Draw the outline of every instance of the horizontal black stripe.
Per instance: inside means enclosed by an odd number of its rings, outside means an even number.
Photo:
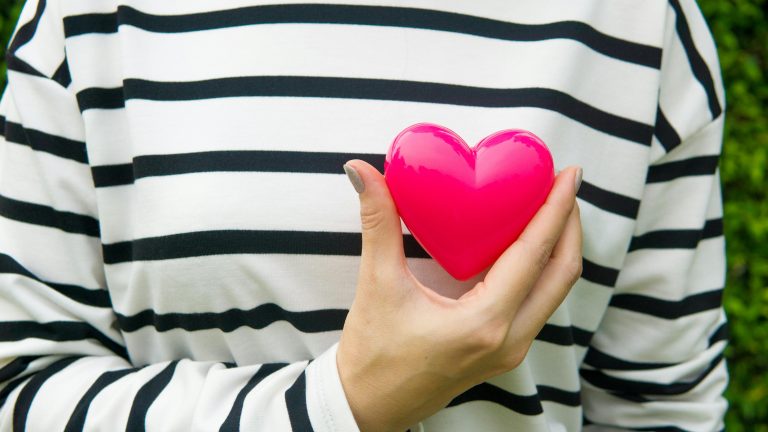
[[[684,177],[693,176],[710,176],[715,174],[718,164],[719,156],[715,155],[695,157],[688,159],[650,166],[647,175],[646,183],[653,183],[664,182]]]
[[[126,349],[87,323],[81,322],[59,321],[42,323],[31,321],[4,321],[0,323],[0,342],[10,342],[33,338],[59,342],[72,341],[78,341],[88,339],[92,339],[97,341],[112,352],[121,357],[127,359],[128,357]]]
[[[284,363],[269,363],[261,366],[258,370],[249,380],[243,388],[238,393],[229,413],[220,428],[220,432],[230,432],[241,431],[240,422],[245,399],[252,390],[264,379],[287,365]]]
[[[581,406],[581,396],[579,391],[575,391],[573,392],[560,389],[553,387],[542,385],[538,385],[537,389],[541,402],[552,402],[567,406],[576,407]]]
[[[363,159],[383,172],[385,155],[381,154],[255,150],[256,151],[214,151],[176,154],[135,156],[132,163],[112,165],[92,166],[92,173],[95,187],[110,187],[133,184],[137,179],[200,172],[280,172],[343,175],[342,165],[352,159]],[[639,200],[599,188],[583,180],[578,197],[602,209],[625,217],[634,218],[639,207]],[[599,284],[613,280],[614,272],[610,269],[602,269],[597,266],[590,266],[588,270],[585,266],[588,276],[594,272]]]
[[[714,219],[707,220],[703,229],[702,239],[706,239],[719,237],[724,234],[723,227],[723,218],[718,218]]]
[[[607,424],[603,423],[598,423],[584,416],[583,421],[583,425],[588,425],[603,426],[609,428],[632,431],[647,431],[670,432],[690,432],[675,426],[659,426],[637,427],[631,427],[618,424],[612,425]]]
[[[4,126],[5,136],[7,141],[28,146],[35,150],[51,154],[60,157],[82,163],[88,163],[86,147],[84,142],[74,140],[43,132],[35,129],[27,128],[20,124],[15,122],[5,121]]]
[[[701,239],[702,230],[661,230],[649,232],[637,237],[633,237],[629,247],[630,252],[642,249],[694,249]]]
[[[297,254],[359,256],[361,252],[361,233],[330,232],[271,231],[224,230],[183,233],[103,245],[104,263],[113,264],[132,261],[148,261],[214,255],[237,254]],[[430,258],[411,235],[403,235],[406,256],[412,258]]]
[[[141,178],[205,172],[281,172],[331,174],[343,174],[342,165],[352,159],[365,160],[383,171],[385,155],[381,154],[281,151],[253,150],[255,151],[214,151],[161,155],[144,155],[135,157],[132,163],[128,164],[97,166],[91,168],[96,187],[106,187],[130,184]]]
[[[361,252],[361,234],[342,232],[272,231],[223,230],[185,233],[154,237],[103,245],[104,263],[115,264],[133,261],[147,261],[227,254],[297,254],[359,256]],[[609,286],[614,286],[619,271],[584,260],[582,277],[587,280]],[[403,235],[405,256],[411,258],[426,258],[430,257],[411,235]]]
[[[631,431],[646,432],[692,432],[685,429],[675,426],[647,426],[649,427],[631,428],[627,429]]]
[[[536,340],[547,342],[563,346],[571,346],[575,344],[584,347],[588,346],[593,334],[593,332],[573,326],[562,326],[546,323],[542,329],[536,337]]]
[[[284,398],[287,409],[292,432],[315,432],[309,417],[306,396],[306,370],[304,370],[290,387],[285,391]]]
[[[165,313],[159,314],[151,310],[145,310],[133,315],[116,314],[122,331],[131,332],[150,326],[161,332],[179,329],[190,331],[217,329],[227,333],[242,327],[261,329],[281,320],[287,322],[300,331],[310,333],[341,330],[348,311],[343,309],[327,309],[297,312],[286,310],[275,304],[267,303],[248,310],[232,309],[223,312],[179,313]],[[577,327],[566,327],[547,324],[535,339],[569,347],[575,343],[581,346],[588,346],[593,333]]]
[[[673,363],[649,362],[638,362],[621,359],[610,355],[591,346],[588,351],[584,359],[584,363],[596,369],[607,370],[627,370],[631,371],[638,370],[650,370],[670,367],[676,365]]]
[[[123,90],[122,86],[117,88],[87,88],[79,91],[76,96],[79,108],[81,112],[90,109],[115,109],[124,108],[125,104]]]
[[[614,287],[618,278],[619,270],[597,264],[585,258],[582,258],[582,271],[581,278],[591,282],[603,285],[609,287]]]
[[[58,83],[63,87],[68,87],[71,82],[71,77],[67,59],[66,56],[51,78]]]
[[[456,397],[447,406],[452,407],[465,403],[477,401],[486,401],[495,403],[520,414],[531,416],[542,414],[543,410],[538,394],[523,396],[512,393],[489,383],[482,383],[473,387]]]
[[[97,379],[80,399],[73,411],[65,427],[64,432],[83,432],[89,408],[92,402],[103,389],[125,376],[138,370],[134,368],[123,369],[110,371],[104,373]]]
[[[709,338],[708,342],[710,346],[718,342],[723,341],[727,341],[729,338],[729,329],[728,324],[729,323],[725,322],[719,326],[712,334]]]
[[[623,379],[617,378],[596,370],[586,369],[581,369],[580,373],[583,379],[597,387],[621,395],[625,394],[631,396],[656,395],[671,396],[684,394],[692,390],[702,382],[723,360],[722,353],[715,357],[708,367],[693,380],[684,382],[660,383]]]
[[[68,357],[57,361],[46,368],[36,373],[21,390],[18,395],[14,406],[13,415],[13,431],[25,431],[27,418],[34,399],[38,392],[47,380],[73,363],[81,358],[79,357]]]
[[[150,407],[164,389],[165,389],[172,379],[179,361],[172,361],[163,370],[147,382],[137,391],[129,413],[126,431],[135,432],[146,431],[146,417]]]
[[[551,402],[566,406],[575,407],[581,406],[581,401],[580,392],[576,391],[572,392],[545,385],[537,385],[537,395],[522,396],[515,394],[489,383],[481,383],[454,399],[448,406],[455,406],[465,403],[475,401],[486,401],[495,403],[508,408],[516,412],[527,415],[536,415],[541,408],[541,402]]]
[[[692,249],[696,248],[700,241],[704,239],[717,237],[722,235],[722,219],[707,220],[703,229],[679,230],[662,230],[652,231],[633,238],[628,249],[630,252],[642,249]]]
[[[151,310],[145,310],[133,315],[117,314],[118,324],[123,332],[133,332],[151,325],[157,332],[163,332],[178,329],[193,331],[216,329],[226,332],[230,332],[242,327],[247,327],[255,329],[262,329],[276,322],[285,321],[298,330],[307,333],[314,333],[341,330],[348,311],[343,309],[326,309],[303,311],[288,311],[273,303],[267,303],[248,310],[232,309],[222,312],[180,313],[157,313]]]
[[[650,232],[644,234],[633,238],[628,249],[630,252],[642,249],[688,249],[695,248],[701,238],[702,234],[702,230],[659,230]]]
[[[579,198],[602,209],[618,215],[632,219],[636,218],[640,205],[640,201],[636,199],[600,188],[586,181],[582,181],[578,194]]]
[[[722,112],[718,99],[713,78],[704,60],[701,56],[697,49],[689,28],[686,17],[678,0],[668,0],[676,14],[676,30],[684,49],[694,75],[703,87],[707,95],[708,103],[710,112],[713,119],[717,118]]]
[[[660,107],[657,107],[657,113],[656,122],[654,130],[654,134],[664,149],[668,152],[672,151],[675,148],[681,143],[681,138],[664,114]]]
[[[627,392],[615,391],[608,391],[607,393],[615,397],[631,402],[635,404],[640,404],[650,402],[652,400],[642,395]]]
[[[111,307],[111,302],[108,291],[102,288],[96,289],[90,289],[74,285],[51,282],[42,280],[24,267],[13,258],[5,254],[0,253],[0,274],[17,274],[34,280],[49,287],[72,300],[88,305],[98,307]]]
[[[614,295],[610,303],[610,307],[628,310],[664,319],[676,319],[702,312],[721,308],[723,289],[715,290],[692,295],[678,301],[672,301],[659,299],[643,295],[635,294],[618,294]]]
[[[604,34],[585,23],[577,21],[564,21],[540,24],[521,24],[448,12],[415,8],[353,5],[294,4],[290,5],[271,5],[244,7],[234,9],[179,15],[152,15],[127,6],[119,6],[116,13],[69,16],[64,18],[65,36],[70,37],[90,33],[115,33],[119,25],[130,25],[147,31],[167,33],[199,31],[250,25],[288,23],[365,25],[423,29],[450,32],[511,41],[539,41],[551,39],[573,39],[594,50],[615,59],[659,69],[661,64],[661,50],[656,47],[629,41]]]
[[[0,274],[17,274],[34,280],[47,286],[70,299],[87,305],[99,307],[111,307],[111,302],[108,291],[102,288],[96,289],[83,288],[75,285],[56,283],[42,280],[24,267],[12,257],[5,254],[0,253]]]
[[[91,216],[83,215],[65,211],[56,210],[48,206],[17,200],[0,195],[0,216],[16,221],[59,229],[66,232],[94,237],[100,237],[99,221]]]
[[[22,374],[28,368],[30,363],[40,358],[42,356],[22,356],[16,358],[1,368],[0,369],[0,383],[3,383]]]
[[[47,78],[43,73],[39,71],[35,68],[25,61],[19,58],[13,53],[7,52],[5,57],[7,70],[21,73],[37,77],[43,78]]]
[[[135,99],[165,101],[184,101],[230,97],[305,97],[399,101],[496,108],[518,108],[523,107],[538,108],[556,112],[601,132],[644,145],[650,145],[653,130],[652,126],[600,110],[559,90],[544,88],[487,88],[428,82],[357,78],[296,76],[246,76],[184,82],[161,82],[138,79],[123,79],[123,88],[113,89],[91,88],[80,91],[77,96],[81,111],[97,108],[107,109],[124,107],[124,100]]]
[[[92,217],[65,211],[59,211],[47,206],[13,199],[0,195],[0,216],[17,221],[33,224],[57,228],[67,232],[87,235],[95,237],[99,237],[99,221]]]
[[[109,187],[133,184],[135,180],[133,170],[134,166],[131,162],[127,164],[104,165],[98,166],[92,166],[91,171],[95,187]],[[169,157],[173,157],[172,155],[168,155]]]

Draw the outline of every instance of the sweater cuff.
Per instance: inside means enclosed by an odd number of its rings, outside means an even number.
[[[336,360],[338,344],[334,345],[310,363],[306,370],[307,382],[307,404],[310,420],[316,432],[360,432],[350,408],[339,375]]]

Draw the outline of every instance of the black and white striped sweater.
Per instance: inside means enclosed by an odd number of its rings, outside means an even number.
[[[542,137],[552,150],[557,167],[581,164],[585,178],[579,197],[585,237],[583,276],[536,340],[520,368],[473,388],[418,426],[427,431],[721,430],[725,405],[725,320],[721,305],[725,269],[718,171],[724,98],[714,44],[694,0],[611,1],[393,0],[328,4],[231,0],[168,2],[145,0],[28,0],[8,51],[9,83],[0,105],[0,348],[0,430],[356,431],[335,367],[335,344],[354,293],[360,249],[358,201],[340,166],[357,157],[381,166],[389,141],[404,127],[423,120],[449,126],[472,143],[499,129],[525,128]],[[406,248],[412,270],[428,285],[448,287],[452,281],[406,234]]]

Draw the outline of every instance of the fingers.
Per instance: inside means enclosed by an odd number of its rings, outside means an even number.
[[[502,307],[505,313],[514,313],[539,277],[547,264],[554,248],[561,236],[575,204],[575,193],[581,179],[581,169],[577,167],[570,167],[559,173],[547,199],[520,236],[499,258],[489,270],[485,279],[485,283],[494,303]]]
[[[582,233],[579,208],[576,204],[572,210],[562,234],[553,250],[552,254],[544,270],[527,297],[522,303],[514,320],[512,326],[531,338],[536,336],[549,318],[563,301],[581,274],[582,266]]]
[[[359,193],[362,234],[362,265],[391,266],[403,266],[404,256],[400,218],[383,177],[376,168],[361,160],[351,160],[344,165],[344,169],[355,189]]]

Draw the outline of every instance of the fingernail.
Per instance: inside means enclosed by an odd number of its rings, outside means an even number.
[[[349,180],[353,186],[356,192],[359,194],[363,192],[365,188],[364,184],[360,176],[356,170],[352,167],[344,163],[343,167],[346,174]]]
[[[583,171],[581,167],[580,166],[577,170],[575,178],[575,191],[577,194],[579,190],[582,182]]]

